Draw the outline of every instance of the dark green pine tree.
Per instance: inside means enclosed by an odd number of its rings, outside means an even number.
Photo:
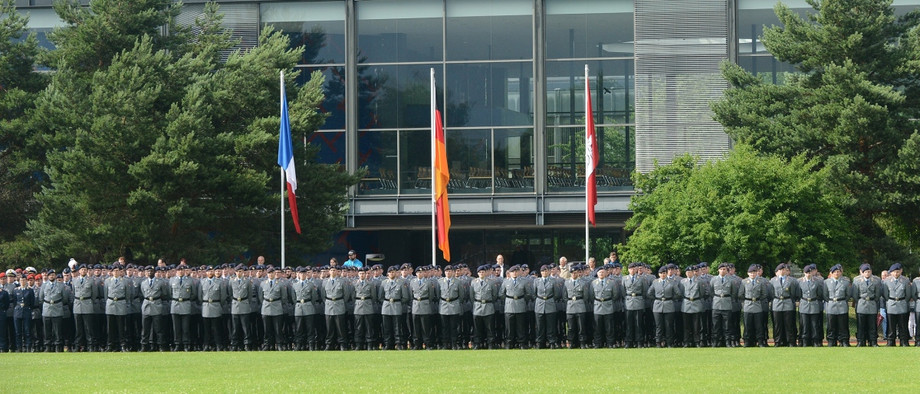
[[[722,100],[712,105],[716,118],[735,141],[751,145],[757,151],[791,158],[800,154],[819,161],[814,170],[828,169],[832,182],[829,187],[844,191],[848,197],[847,210],[852,232],[858,236],[860,255],[853,256],[848,262],[857,263],[861,260],[885,264],[892,260],[911,259],[908,248],[916,246],[920,228],[920,135],[917,130],[920,113],[920,30],[920,13],[915,11],[900,18],[894,16],[890,0],[807,0],[815,11],[804,19],[782,4],[776,6],[775,11],[782,25],[765,29],[762,39],[765,46],[778,60],[795,65],[799,72],[782,85],[765,84],[736,65],[724,64],[723,74],[731,86]]]
[[[292,84],[298,73],[291,71],[303,48],[290,49],[287,37],[269,28],[262,31],[258,47],[248,51],[234,51],[222,62],[220,57],[237,44],[222,27],[217,4],[208,4],[193,29],[171,23],[179,8],[171,1],[102,0],[91,2],[91,12],[59,4],[55,7],[70,25],[53,37],[58,48],[48,56],[56,67],[50,87],[43,92],[37,105],[40,119],[51,133],[48,172],[52,183],[37,197],[42,206],[37,219],[29,223],[29,234],[48,257],[73,256],[91,261],[108,261],[123,253],[139,261],[185,257],[193,264],[209,264],[227,261],[247,250],[276,250],[279,244],[277,143],[279,126],[279,70],[286,70],[291,122],[295,140],[317,129],[326,116],[316,110],[323,98],[321,75],[317,73],[303,89]],[[302,228],[309,229],[303,237],[289,237],[295,247],[312,252],[328,246],[332,233],[343,228],[346,189],[358,179],[318,163],[297,170],[302,184],[299,195]],[[161,36],[162,26],[169,26],[170,36]]]

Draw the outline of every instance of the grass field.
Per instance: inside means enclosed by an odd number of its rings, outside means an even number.
[[[577,392],[629,391],[636,392],[911,392],[917,388],[916,376],[920,361],[920,348],[873,348],[635,349],[589,350],[400,351],[350,352],[250,352],[0,354],[0,369],[6,376],[0,390],[5,393],[44,392],[255,392],[271,393],[291,390],[295,392]]]

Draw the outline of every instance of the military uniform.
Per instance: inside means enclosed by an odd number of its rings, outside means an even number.
[[[654,299],[653,308],[652,312],[656,325],[656,343],[658,347],[662,347],[666,346],[671,347],[676,346],[675,317],[677,300],[682,296],[678,282],[670,278],[659,278],[654,281],[647,291],[647,296]]]
[[[823,306],[826,299],[826,287],[816,278],[812,277],[811,279],[801,278],[799,285],[801,296],[799,303],[799,312],[801,315],[801,337],[803,346],[821,346],[823,342],[823,333],[821,327]],[[805,270],[816,269],[813,267],[806,267]]]
[[[732,347],[738,338],[734,337],[731,328],[731,314],[734,300],[737,298],[738,290],[737,283],[728,275],[711,277],[710,283],[712,302],[712,317],[713,339],[714,345],[718,347],[728,346]]]
[[[147,278],[140,281],[140,294],[143,300],[141,305],[142,325],[141,345],[144,350],[153,350],[155,345],[162,351],[166,350],[167,345],[166,328],[165,320],[168,315],[167,307],[170,301],[169,285],[165,280],[156,278]]]
[[[504,280],[499,291],[499,299],[504,299],[505,344],[505,348],[526,347],[526,318],[524,315],[527,311],[526,306],[528,298],[532,297],[531,290],[527,285],[525,281],[519,278],[510,278]],[[517,270],[514,266],[509,270]]]
[[[438,280],[440,302],[439,307],[439,314],[441,319],[442,333],[443,334],[441,344],[446,349],[459,349],[460,345],[457,342],[460,325],[460,315],[462,311],[462,303],[468,298],[468,293],[463,292],[462,286],[462,282],[456,278],[449,278],[445,277]]]
[[[11,291],[14,308],[13,314],[15,333],[15,345],[18,352],[27,352],[32,351],[32,339],[31,335],[32,321],[32,310],[35,304],[36,300],[34,291],[29,287],[22,285]]]
[[[625,296],[626,318],[626,346],[631,347],[644,346],[645,337],[644,330],[645,297],[647,293],[650,283],[643,278],[636,275],[627,275],[622,278]]]
[[[327,350],[331,350],[334,342],[336,339],[340,350],[346,350],[346,343],[347,343],[345,322],[346,314],[346,304],[352,300],[353,295],[349,290],[349,286],[346,282],[345,278],[338,277],[336,278],[329,278],[324,281],[321,290],[321,294],[325,301],[324,313],[326,321],[326,330],[327,334],[325,340]]]
[[[742,310],[744,317],[744,345],[747,347],[752,347],[756,345],[762,346],[766,346],[766,334],[763,328],[763,321],[765,313],[762,300],[768,296],[767,283],[759,280],[756,278],[747,278],[743,280],[739,289],[739,298],[743,299]]]
[[[886,308],[889,321],[889,327],[888,346],[895,346],[896,339],[900,339],[901,346],[908,346],[909,342],[909,333],[907,328],[909,315],[909,303],[913,298],[913,288],[908,278],[899,275],[896,279],[893,274],[887,278],[883,283],[882,291],[884,300],[886,298]],[[894,271],[895,265],[888,271]],[[900,264],[896,264],[898,269],[901,269]]]
[[[252,300],[257,298],[257,291],[250,279],[241,275],[241,271],[237,273],[238,274],[229,280],[229,284],[231,299],[231,306],[230,310],[231,316],[231,347],[237,350],[243,349],[243,345],[247,349],[252,349],[255,342],[253,337],[251,317],[252,311]],[[237,267],[238,272],[244,267]]]
[[[535,327],[536,335],[535,344],[538,349],[547,346],[553,348],[558,347],[556,329],[557,301],[563,299],[562,292],[558,290],[558,285],[556,280],[551,277],[543,277],[533,280],[533,292],[535,296],[534,313],[535,311]]]
[[[373,323],[375,319],[377,301],[379,296],[376,283],[370,279],[359,279],[352,284],[354,291],[354,307],[353,311],[355,319],[354,340],[357,350],[372,350],[375,342],[375,329]],[[360,269],[366,271],[365,267]]]
[[[578,278],[570,278],[565,280],[564,295],[567,301],[566,305],[567,337],[570,349],[578,347],[587,348],[588,343],[587,330],[587,298],[591,296],[590,284]],[[574,267],[573,270],[578,270],[578,267]]]
[[[613,319],[614,305],[615,299],[622,297],[621,281],[605,277],[596,279],[591,282],[593,302],[594,332],[594,348],[601,348],[605,347],[613,348],[617,345],[614,336]]]
[[[127,340],[126,325],[126,321],[128,313],[128,298],[133,296],[133,284],[130,279],[122,277],[110,277],[104,281],[104,295],[106,298],[106,318],[108,330],[108,351],[115,351],[119,350],[126,351]]]
[[[860,275],[853,280],[853,293],[856,304],[857,330],[857,346],[877,346],[878,334],[877,330],[876,317],[879,311],[879,307],[882,302],[882,286],[881,282],[877,277],[871,276],[868,279]]]
[[[313,281],[309,279],[301,280],[297,279],[292,284],[294,304],[294,322],[295,345],[297,350],[303,350],[309,348],[309,350],[316,350],[317,342],[316,330],[314,325],[315,317],[318,313],[316,306],[321,302],[320,292]]]
[[[379,297],[382,301],[381,311],[382,319],[382,335],[386,349],[401,349],[405,346],[406,340],[400,321],[403,317],[403,312],[405,308],[411,301],[411,297],[408,289],[401,278],[395,277],[392,279],[388,278],[383,280],[378,290]],[[394,267],[390,267],[392,271],[399,271]]]
[[[229,291],[225,283],[220,278],[205,278],[200,281],[199,290],[199,298],[202,302],[203,336],[203,340],[204,350],[223,350],[222,325],[223,304],[228,303],[230,296]]]
[[[170,279],[170,294],[171,298],[170,311],[172,319],[174,340],[174,344],[177,350],[190,350],[191,342],[190,332],[191,328],[192,300],[198,297],[193,279],[187,276],[177,276]]]
[[[850,338],[848,319],[848,302],[852,297],[852,291],[849,279],[845,277],[837,279],[829,278],[824,281],[827,295],[826,314],[828,319],[827,336],[828,346],[835,346],[839,344],[842,346],[849,346],[849,336]],[[831,272],[835,271],[832,267]]]
[[[801,296],[798,283],[795,279],[785,276],[776,276],[769,281],[772,288],[772,306],[774,326],[774,344],[779,347],[796,346],[795,329],[795,306]]]
[[[259,289],[259,293],[258,297],[262,300],[261,313],[264,329],[265,337],[263,345],[263,350],[270,350],[274,349],[281,350],[281,341],[283,341],[282,331],[283,307],[282,301],[286,298],[291,298],[287,287],[278,279],[263,280]]]
[[[492,330],[495,311],[495,303],[498,298],[498,293],[492,284],[488,279],[474,278],[470,284],[470,298],[473,303],[473,309],[472,311],[474,323],[473,332],[473,348],[475,349],[491,347],[494,339]],[[484,266],[478,270],[485,270],[489,269]]]
[[[64,305],[71,302],[72,294],[67,286],[62,283],[58,283],[54,281],[49,281],[43,283],[39,291],[38,299],[42,304],[42,315],[44,331],[45,351],[62,351],[63,344],[62,325],[62,321],[64,314]]]
[[[82,276],[72,280],[74,297],[73,302],[73,314],[75,322],[75,340],[74,344],[77,349],[82,351],[98,346],[97,339],[93,322],[94,316],[94,300],[101,296],[97,294],[97,288],[93,279],[87,276]]]

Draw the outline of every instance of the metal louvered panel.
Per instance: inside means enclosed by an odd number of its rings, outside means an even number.
[[[689,152],[706,159],[720,157],[731,148],[730,138],[725,134],[721,125],[713,120],[709,102],[721,98],[727,84],[718,71],[720,62],[728,58],[729,18],[727,0],[635,0],[635,44],[636,82],[635,91],[636,121],[636,169],[645,173],[651,170],[656,160],[661,164],[670,163],[674,156]]]
[[[222,26],[231,31],[232,37],[240,41],[238,45],[231,49],[222,53],[221,60],[226,60],[230,53],[237,50],[242,51],[246,51],[251,49],[258,45],[259,31],[259,4],[251,3],[229,4],[220,4],[218,12],[223,14]],[[193,26],[193,32],[198,32],[194,25],[196,18],[202,14],[204,6],[199,4],[188,4],[183,7],[181,12],[176,20],[178,24],[182,25]]]

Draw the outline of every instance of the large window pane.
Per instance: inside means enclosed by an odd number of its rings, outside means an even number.
[[[533,125],[532,105],[533,101],[532,62],[522,62],[519,63],[448,64],[448,91],[447,126],[472,126]]]
[[[399,150],[401,193],[406,194],[431,194],[431,130],[420,130],[418,131],[400,131]]]
[[[588,61],[595,118],[596,124],[618,124],[634,122],[634,77],[632,60]],[[547,82],[547,125],[584,124],[585,99],[584,94],[584,61],[567,62],[546,62]]]
[[[462,130],[448,130],[446,134],[447,159],[451,177],[447,190],[452,193],[492,193],[492,157],[491,130]]]
[[[388,66],[359,66],[359,128],[399,128],[430,127],[430,69],[434,66],[437,76],[442,76],[443,67],[439,65],[392,65]],[[436,83],[440,85],[441,77],[436,77]]]
[[[366,168],[368,174],[359,182],[358,193],[363,194],[397,194],[398,159],[397,152],[397,131],[358,131],[358,166]]]
[[[345,165],[345,132],[314,132],[307,138],[307,142],[317,148],[316,161],[325,164],[334,164]]]
[[[442,61],[443,44],[442,39],[443,8],[441,2],[425,0],[374,0],[357,2],[358,61],[371,63],[384,62]]]
[[[344,67],[338,66],[323,66],[321,67],[309,67],[297,68],[301,72],[296,81],[299,85],[303,85],[307,83],[311,77],[311,73],[317,70],[321,71],[325,78],[323,86],[323,91],[325,96],[320,108],[321,112],[329,114],[324,124],[320,126],[320,130],[340,130],[345,128],[345,71]]]
[[[532,59],[533,37],[532,22],[533,0],[448,0],[446,5],[447,15],[446,27],[447,35],[447,55],[449,60]]]
[[[345,63],[345,17],[344,2],[302,2],[262,3],[260,6],[262,26],[273,25],[278,30],[289,36],[292,47],[304,46],[304,51],[299,63],[304,64]]]
[[[533,156],[533,129],[526,128],[522,129],[494,129],[494,159],[495,191],[500,193],[507,192],[533,192],[534,179]]]
[[[574,58],[616,57],[631,57],[633,53],[633,0],[546,0],[546,56],[551,59]]]
[[[583,191],[585,186],[585,127],[548,127],[546,136],[547,156],[547,185],[549,191]],[[618,190],[631,188],[630,176],[635,166],[635,136],[633,127],[618,126],[604,127],[597,126],[596,131],[600,156],[596,180],[598,190]]]

